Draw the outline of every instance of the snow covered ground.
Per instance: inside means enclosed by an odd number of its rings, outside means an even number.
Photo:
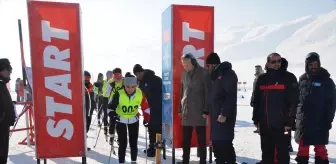
[[[238,113],[235,131],[236,131],[234,143],[237,156],[237,163],[246,162],[249,164],[253,164],[261,159],[260,140],[258,135],[252,132],[256,129],[255,128],[251,120],[252,110],[249,104],[251,90],[246,92],[238,92]],[[93,147],[98,132],[97,119],[91,127],[87,141],[88,147],[92,148],[88,153],[87,163],[92,164],[96,164],[100,163],[104,164],[108,163],[110,148],[109,144],[105,140],[104,136],[101,132],[96,148]],[[16,164],[36,164],[34,147],[30,147],[22,145],[18,145],[18,142],[25,138],[26,132],[15,132],[10,140],[9,164],[13,163]],[[331,163],[336,163],[336,129],[332,129],[330,133],[330,144],[328,145],[329,155],[329,159]],[[140,134],[138,142],[139,148],[138,164],[145,164],[146,162],[144,154],[142,151],[145,147],[145,129],[141,124],[140,130]],[[62,159],[48,159],[47,164],[72,164],[81,163],[81,158],[64,158]],[[298,145],[293,140],[292,143],[295,151],[291,155],[291,163],[295,163],[294,159],[296,154]],[[171,149],[167,149],[167,160],[163,160],[162,163],[170,164],[172,156]],[[195,163],[196,164],[198,160],[195,149],[193,149],[191,153],[191,164]],[[176,149],[176,157],[177,161],[181,160],[182,153],[182,149]],[[22,117],[16,128],[25,127],[25,117]],[[110,164],[114,164],[118,163],[117,156],[112,155]],[[154,158],[148,158],[148,164],[156,162]],[[313,148],[311,148],[311,162],[315,161],[314,160]],[[126,161],[130,162],[129,150],[128,148],[127,153]],[[19,113],[22,107],[18,106],[17,109]],[[332,127],[336,127],[336,122],[334,122]],[[16,98],[13,93],[13,98]]]

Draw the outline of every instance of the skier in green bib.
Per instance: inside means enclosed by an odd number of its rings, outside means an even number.
[[[146,98],[143,92],[138,88],[137,83],[137,79],[132,75],[127,75],[123,81],[124,88],[115,93],[110,104],[109,105],[107,110],[111,118],[115,118],[116,122],[116,128],[118,136],[119,142],[119,147],[118,151],[119,163],[125,163],[125,159],[127,143],[127,138],[129,138],[130,146],[131,152],[130,150],[131,156],[132,164],[136,163],[138,151],[138,146],[139,124],[139,118],[140,114],[138,109],[141,108],[145,121],[149,121],[150,109]],[[126,132],[128,128],[128,133]]]

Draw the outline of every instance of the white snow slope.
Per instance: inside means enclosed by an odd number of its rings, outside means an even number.
[[[322,66],[329,70],[329,71],[334,78],[336,74],[334,61],[336,49],[336,9],[330,13],[318,16],[308,16],[291,21],[275,24],[268,25],[250,24],[246,26],[240,26],[230,27],[220,30],[216,29],[216,40],[215,49],[220,55],[223,60],[227,60],[232,62],[233,66],[239,77],[240,81],[246,81],[250,87],[253,77],[255,64],[265,65],[266,55],[272,52],[278,52],[289,60],[289,70],[299,76],[304,72],[304,58],[306,54],[312,51],[318,52],[321,56]],[[261,156],[259,136],[253,133],[254,127],[251,121],[252,110],[249,106],[250,90],[246,92],[240,92],[239,97],[242,95],[246,98],[240,98],[238,104],[238,113],[235,131],[236,133],[234,143],[237,155],[238,162],[246,162],[250,164],[259,161]],[[36,163],[34,156],[34,148],[16,144],[25,137],[25,132],[15,132],[10,141],[10,148],[9,163],[22,164],[31,164]],[[88,163],[107,163],[109,154],[110,147],[104,140],[103,134],[99,139],[97,147],[88,153]],[[335,128],[330,131],[330,143],[328,146],[330,161],[332,163],[336,163],[336,130]],[[145,129],[141,125],[139,141],[139,156],[138,160],[139,164],[146,163],[142,151],[145,146]],[[47,163],[57,163],[61,164],[72,163],[80,163],[80,158],[67,158],[63,159],[49,159]],[[94,122],[87,141],[90,148],[94,143],[98,128],[96,127],[97,122]],[[295,151],[291,156],[291,162],[294,162],[295,154],[297,150],[297,144],[293,141]],[[168,149],[168,159],[162,163],[171,163],[171,150]],[[191,159],[197,162],[196,152],[194,149],[191,154]],[[19,122],[18,127],[24,127],[25,122],[24,117]],[[181,159],[182,150],[177,150],[176,158]],[[117,163],[117,157],[113,155],[111,163]],[[311,161],[313,163],[313,152],[311,148]],[[154,159],[150,158],[148,163],[153,163]],[[130,162],[129,153],[126,160]],[[154,70],[159,74],[160,70]],[[336,127],[335,121],[332,127]],[[159,45],[159,42],[152,44]]]
[[[335,78],[336,72],[333,59],[335,59],[336,45],[336,9],[331,12],[323,15],[315,16],[307,16],[298,19],[277,24],[261,25],[255,24],[236,27],[228,27],[221,31],[217,30],[216,37],[215,50],[220,53],[221,59],[229,61],[233,63],[233,66],[239,77],[239,80],[243,82],[246,81],[250,87],[253,78],[254,70],[254,65],[260,64],[260,65],[264,66],[266,62],[266,56],[273,52],[277,52],[288,59],[289,63],[289,70],[298,76],[300,76],[304,71],[304,57],[310,52],[314,51],[320,54],[322,66],[325,67]]]

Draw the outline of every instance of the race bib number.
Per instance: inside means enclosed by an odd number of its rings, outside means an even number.
[[[132,113],[137,112],[138,108],[138,105],[132,106],[124,106],[126,105],[122,106],[122,109],[123,113],[128,114],[134,114]]]

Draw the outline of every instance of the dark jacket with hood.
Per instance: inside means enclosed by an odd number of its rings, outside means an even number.
[[[295,75],[287,70],[288,66],[288,62],[285,58],[281,58],[281,65],[280,70],[282,71],[285,77],[283,78],[288,79],[288,81],[294,85],[290,86],[289,87],[293,88],[288,91],[292,92],[288,95],[293,96],[290,99],[294,102],[296,101],[297,103],[293,103],[292,111],[290,116],[292,119],[292,127],[294,131],[295,129],[295,125],[296,109],[299,102],[299,94],[298,81]]]
[[[144,93],[146,97],[150,107],[150,113],[151,117],[150,122],[151,126],[155,126],[157,128],[161,128],[162,120],[162,80],[160,77],[156,76],[154,71],[147,69],[145,69],[144,76],[143,80],[139,81],[139,87]]]
[[[335,115],[336,103],[335,85],[333,81],[330,77],[330,75],[326,69],[320,68],[319,72],[315,75],[310,74],[307,72],[302,75],[299,80],[299,91],[300,89],[299,103],[297,108],[295,140],[299,142],[302,138],[305,145],[324,145],[328,144],[329,138],[329,130],[331,129],[333,120]]]
[[[237,111],[237,86],[238,78],[236,74],[232,69],[232,64],[228,62],[224,62],[214,68],[210,75],[211,79],[211,85],[210,83],[209,93],[210,97],[209,101],[211,108],[210,112],[211,124],[211,140],[234,140],[234,129],[236,121]],[[217,119],[220,114],[226,117],[226,121],[223,123],[218,122]]]
[[[257,80],[260,75],[264,74],[264,69],[263,71],[262,67],[256,67],[258,68],[258,72],[255,73],[255,78],[253,82],[253,87],[252,87],[254,91],[255,85]],[[251,107],[253,107],[253,104],[254,106],[252,99],[253,101],[253,92],[252,94],[250,104]]]
[[[0,126],[3,127],[8,127],[14,125],[15,121],[15,114],[14,107],[10,93],[6,85],[8,82],[8,80],[7,80],[2,77],[0,77]]]
[[[297,90],[297,82],[289,72],[284,71],[284,67],[279,70],[267,69],[266,73],[260,76],[257,80],[256,85],[253,92],[253,101],[252,99],[254,105],[253,110],[253,115],[252,119],[255,125],[259,125],[260,129],[260,134],[265,133],[276,130],[279,131],[283,131],[285,126],[292,127],[293,121],[294,116],[295,118],[295,107],[298,101],[297,100],[298,95]]]

